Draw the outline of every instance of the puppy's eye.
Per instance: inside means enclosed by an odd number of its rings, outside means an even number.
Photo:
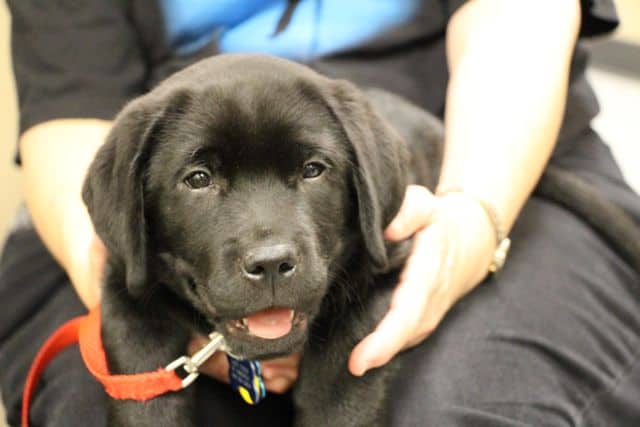
[[[322,163],[316,162],[309,162],[304,165],[302,175],[304,179],[310,179],[319,177],[325,170],[327,168]]]
[[[186,177],[184,181],[186,185],[192,189],[199,189],[207,187],[212,184],[212,178],[207,172],[200,170],[193,172]]]

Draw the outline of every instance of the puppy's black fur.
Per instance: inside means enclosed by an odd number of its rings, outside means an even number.
[[[268,358],[304,349],[299,380],[294,389],[297,425],[371,426],[385,424],[386,387],[402,357],[357,379],[348,373],[346,362],[351,349],[375,327],[388,308],[389,295],[408,251],[408,243],[393,245],[384,242],[381,232],[398,211],[407,185],[413,182],[433,188],[438,175],[442,148],[442,127],[437,120],[399,98],[378,90],[361,91],[346,82],[327,79],[299,65],[278,59],[249,55],[235,55],[210,58],[175,74],[150,93],[130,103],[117,118],[109,137],[90,168],[83,195],[96,229],[109,251],[102,303],[103,338],[111,372],[131,373],[155,370],[183,354],[192,331],[223,333],[232,353],[249,358]],[[111,401],[111,425],[194,426],[193,387],[146,402]],[[269,340],[254,337],[237,327],[237,320],[268,307],[289,307],[297,313],[292,331],[284,337]]]
[[[304,67],[282,60],[257,56],[221,56],[198,63],[169,78],[155,90],[129,104],[118,117],[109,136],[90,169],[83,194],[96,229],[109,251],[102,303],[103,337],[110,368],[115,374],[153,370],[182,355],[191,332],[215,329],[223,333],[232,353],[249,358],[267,358],[306,349],[296,393],[299,425],[322,425],[327,412],[338,425],[371,425],[382,420],[385,369],[366,375],[362,380],[349,375],[345,364],[353,346],[371,330],[387,309],[388,289],[394,282],[407,250],[406,245],[387,245],[381,233],[399,209],[407,183],[431,184],[439,166],[426,157],[425,144],[439,151],[441,134],[418,120],[416,128],[431,129],[410,136],[421,144],[412,148],[374,109],[368,98],[376,98],[377,91],[367,95],[346,82],[326,79]],[[146,402],[112,401],[111,419],[113,425],[185,425],[193,416],[193,391],[188,389]],[[237,320],[271,306],[295,309],[294,329],[284,337],[269,340],[255,337],[233,326]],[[262,256],[258,278],[248,266]],[[273,262],[291,275],[269,267]],[[360,396],[368,395],[363,405]]]

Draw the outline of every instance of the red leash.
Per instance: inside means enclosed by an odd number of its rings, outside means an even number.
[[[86,315],[74,318],[64,324],[54,332],[40,349],[30,369],[23,393],[22,412],[22,427],[28,427],[30,402],[41,374],[49,363],[58,353],[79,341],[81,355],[87,368],[91,373],[103,386],[108,395],[116,399],[123,399],[145,401],[171,391],[177,391],[183,388],[182,380],[174,371],[161,368],[153,372],[128,375],[111,375],[108,369],[101,337],[100,314],[99,308],[95,308]]]

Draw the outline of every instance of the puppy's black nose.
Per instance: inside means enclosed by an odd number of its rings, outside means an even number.
[[[241,265],[242,274],[251,281],[277,284],[282,281],[293,276],[295,272],[298,259],[295,248],[289,244],[279,244],[275,245],[261,247],[248,251]]]

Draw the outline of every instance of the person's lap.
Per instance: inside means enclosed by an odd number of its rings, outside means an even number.
[[[640,419],[640,277],[625,264],[589,229],[570,213],[547,202],[535,198],[529,201],[512,233],[513,248],[505,268],[495,277],[481,285],[454,307],[434,334],[422,345],[409,353],[393,394],[393,425],[482,426],[559,425],[636,425]]]
[[[404,369],[392,392],[393,425],[620,425],[640,415],[640,370],[638,362],[640,347],[640,278],[616,257],[578,218],[554,205],[535,199],[528,203],[512,233],[514,246],[504,270],[495,278],[483,284],[456,305],[439,328],[425,343],[407,353]],[[11,423],[17,424],[22,385],[30,362],[41,343],[63,321],[84,311],[65,277],[30,229],[15,233],[7,245],[0,267],[0,298],[5,308],[0,317],[0,380]],[[84,368],[75,348],[66,351],[48,368],[32,407],[33,425],[85,425],[89,418],[94,426],[104,419],[106,397]],[[244,405],[226,386],[199,379],[199,413],[214,425],[287,425],[291,415],[289,400],[271,397],[255,409]]]

